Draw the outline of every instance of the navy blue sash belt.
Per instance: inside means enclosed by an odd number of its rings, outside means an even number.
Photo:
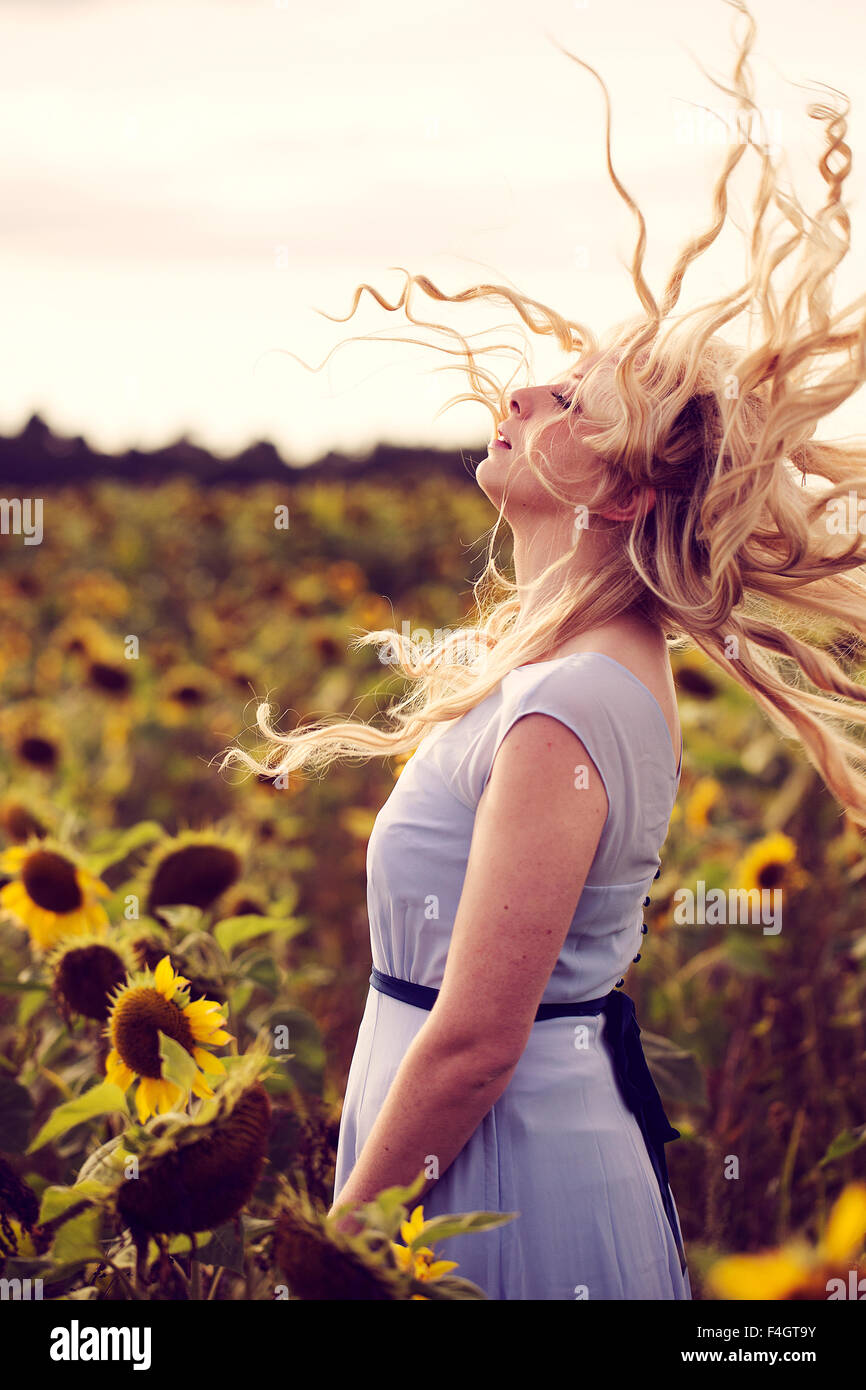
[[[680,1133],[670,1125],[644,1056],[633,1000],[620,990],[612,990],[607,995],[588,1001],[539,1005],[534,1021],[567,1016],[594,1016],[605,1014],[603,1039],[609,1053],[621,1098],[638,1123],[655,1173],[665,1211],[679,1255],[682,1272],[687,1268],[670,1190],[664,1145],[680,1137]],[[405,1003],[430,1011],[438,995],[439,990],[387,975],[373,968],[369,983],[376,989]]]

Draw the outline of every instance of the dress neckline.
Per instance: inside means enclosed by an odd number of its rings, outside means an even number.
[[[638,686],[644,691],[655,707],[663,724],[667,738],[667,745],[670,749],[672,760],[674,755],[670,740],[670,733],[666,718],[659,702],[648,686],[627,667],[615,659],[595,650],[570,653],[560,657],[548,659],[544,661],[528,663],[512,668],[513,671],[521,671],[569,660],[594,656],[610,662],[623,672]],[[680,729],[681,739],[680,755],[675,770],[678,781],[681,773],[683,752],[684,747],[682,729]]]

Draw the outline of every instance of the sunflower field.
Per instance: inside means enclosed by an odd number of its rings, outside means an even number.
[[[403,691],[402,679],[349,639],[371,628],[452,629],[467,619],[493,511],[474,486],[431,476],[405,487],[306,481],[204,489],[180,478],[138,488],[104,480],[47,491],[42,544],[3,535],[0,577],[0,1277],[39,1282],[42,1298],[63,1300],[484,1299],[447,1257],[447,1238],[520,1216],[466,1212],[425,1222],[414,1188],[383,1191],[350,1237],[329,1221],[341,1100],[371,970],[364,876],[367,837],[404,759],[341,764],[322,778],[267,779],[217,771],[222,750],[249,730],[260,698],[288,715],[285,726],[338,713],[375,721]],[[636,1001],[648,1061],[679,1139],[667,1152],[697,1299],[828,1299],[832,1282],[866,1275],[866,937],[863,842],[794,743],[785,743],[741,690],[684,642],[673,657],[686,748],[681,789],[646,918],[646,946],[625,985]],[[778,926],[682,921],[681,891],[779,889],[785,914]],[[851,645],[833,653],[855,674],[864,653]]]

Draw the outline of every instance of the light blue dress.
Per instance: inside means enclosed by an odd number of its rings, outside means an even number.
[[[622,980],[642,944],[643,902],[650,892],[678,790],[682,757],[676,763],[663,710],[647,687],[618,661],[593,651],[514,668],[488,697],[459,719],[432,729],[410,758],[375,821],[367,852],[367,894],[373,965],[385,974],[439,989],[466,871],[476,809],[501,741],[518,718],[534,711],[552,715],[579,736],[603,779],[609,802],[609,815],[565,942],[542,998],[546,1003],[587,1000],[604,995]],[[491,1299],[544,1300],[582,1299],[667,1300],[691,1298],[640,1127],[620,1097],[612,1064],[602,1040],[605,1018],[562,1017],[536,1022],[510,1083],[424,1200],[424,1216],[485,1210],[521,1213],[503,1228],[449,1239],[436,1253],[459,1262],[457,1273],[477,1283]],[[407,1050],[429,1013],[370,988],[348,1079],[337,1152],[335,1195],[346,1183]]]

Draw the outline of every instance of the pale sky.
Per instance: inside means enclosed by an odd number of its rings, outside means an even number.
[[[274,349],[286,348],[316,366],[345,333],[422,334],[371,302],[347,324],[331,324],[314,310],[345,316],[356,284],[366,280],[393,300],[403,281],[391,266],[403,266],[455,292],[479,280],[509,282],[600,330],[639,307],[623,263],[632,255],[633,223],[604,171],[603,99],[594,78],[555,49],[551,37],[601,70],[612,96],[614,167],[648,217],[650,284],[658,291],[680,245],[710,219],[709,191],[724,154],[725,126],[695,103],[731,118],[731,105],[697,67],[725,80],[733,67],[735,11],[721,0],[532,0],[376,0],[314,4],[293,0],[0,0],[0,296],[2,303],[0,430],[13,433],[36,411],[59,433],[82,433],[96,449],[156,448],[182,435],[223,455],[267,438],[288,458],[302,463],[331,448],[365,451],[379,440],[484,451],[490,418],[479,405],[462,404],[433,419],[448,397],[465,388],[462,374],[429,370],[453,359],[421,347],[383,342],[346,344],[317,377]],[[853,248],[838,284],[846,301],[865,291],[866,9],[854,0],[751,0],[759,31],[752,69],[769,133],[786,151],[798,193],[814,211],[824,188],[816,171],[820,126],[804,114],[821,81],[851,97]],[[707,257],[682,305],[738,284],[744,265],[742,242],[731,233]],[[507,306],[441,308],[416,291],[415,312],[472,333],[507,323]],[[535,338],[537,380],[556,380],[565,364],[556,349]],[[864,392],[838,415],[836,433],[866,433]],[[747,217],[757,160],[733,202],[741,222]]]

